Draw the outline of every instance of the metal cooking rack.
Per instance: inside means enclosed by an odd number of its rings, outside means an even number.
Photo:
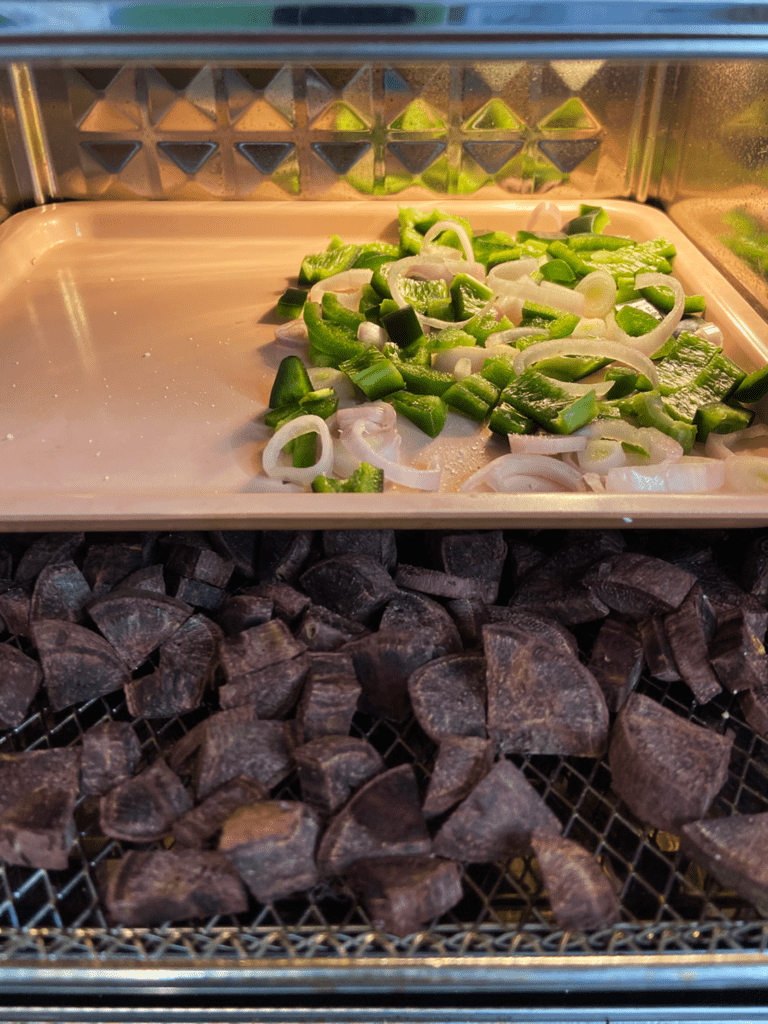
[[[677,837],[642,825],[612,792],[606,760],[536,756],[514,759],[565,826],[563,833],[589,849],[610,873],[620,894],[624,921],[615,927],[589,934],[562,931],[552,919],[535,859],[529,856],[491,865],[465,865],[463,872],[464,899],[454,909],[415,934],[401,940],[375,930],[351,892],[340,881],[323,882],[304,895],[265,905],[237,917],[215,917],[199,924],[143,929],[110,928],[99,904],[99,885],[107,860],[120,854],[121,843],[100,836],[95,798],[81,798],[77,808],[78,840],[67,871],[57,872],[0,865],[0,952],[5,990],[40,988],[140,987],[153,977],[202,990],[224,986],[309,989],[330,979],[340,988],[381,988],[406,981],[415,992],[429,975],[478,988],[514,984],[524,966],[536,966],[528,985],[595,986],[595,972],[628,987],[639,968],[673,983],[687,963],[691,985],[755,982],[748,966],[765,971],[759,956],[768,946],[768,921],[738,895],[720,885],[680,852]],[[681,716],[720,732],[730,730],[736,735],[727,783],[714,802],[714,813],[751,813],[768,810],[768,744],[745,724],[735,697],[725,693],[705,706],[693,705],[687,687],[643,677],[637,688]],[[23,725],[0,736],[0,752],[71,746],[93,725],[110,719],[131,720],[122,693],[118,692],[56,714],[40,696]],[[373,743],[389,767],[412,762],[420,785],[425,787],[436,748],[412,718],[401,726],[357,714],[351,731]],[[146,761],[161,755],[209,710],[205,708],[177,719],[133,721]],[[278,798],[301,799],[295,773],[278,789]]]

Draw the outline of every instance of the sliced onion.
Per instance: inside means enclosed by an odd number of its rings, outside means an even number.
[[[441,372],[454,373],[456,365],[461,359],[468,359],[472,367],[471,372],[476,372],[481,369],[485,361],[489,356],[488,350],[479,346],[461,346],[452,349],[438,350],[433,357],[433,368]]]
[[[488,281],[489,285],[495,289],[497,303],[504,302],[510,298],[547,305],[561,312],[572,313],[582,317],[585,307],[585,299],[583,295],[556,283],[546,282],[538,284],[529,277],[518,277],[512,280],[506,279],[495,280],[492,286]]]
[[[584,451],[579,452],[577,458],[579,466],[583,472],[591,472],[603,475],[613,468],[625,466],[628,461],[621,441],[614,439],[594,438],[588,441]]]
[[[277,430],[266,446],[262,454],[262,463],[265,474],[270,478],[300,484],[310,484],[316,476],[330,473],[333,463],[333,452],[332,441],[327,424],[320,416],[306,415],[289,421]],[[282,450],[291,440],[310,432],[316,433],[320,436],[321,453],[316,463],[312,467],[300,468],[278,464]]]
[[[532,231],[537,230],[543,232],[560,232],[562,224],[561,214],[556,204],[550,201],[546,201],[538,204],[531,213],[526,224],[526,231]]]
[[[562,355],[590,356],[598,358],[607,358],[624,363],[638,372],[648,377],[654,387],[658,387],[658,375],[655,365],[648,357],[625,345],[608,339],[578,338],[553,339],[534,344],[519,352],[515,358],[514,369],[516,374],[521,374],[525,368],[541,360]]]
[[[732,454],[726,459],[715,463],[723,467],[727,489],[741,494],[763,494],[768,492],[768,458],[762,456],[742,454]]]
[[[509,454],[495,459],[470,476],[460,487],[461,492],[475,491],[480,484],[485,484],[495,491],[505,492],[505,480],[521,476],[535,476],[559,485],[562,491],[576,491],[584,489],[580,473],[556,458],[544,455],[531,455]]]
[[[373,274],[373,270],[362,268],[352,268],[316,282],[312,286],[309,292],[308,300],[314,302],[321,302],[324,292],[334,292],[334,293],[355,291],[360,289],[371,281]]]
[[[277,326],[274,332],[275,340],[285,345],[296,347],[304,347],[308,339],[308,333],[305,321],[300,317]]]
[[[594,337],[606,337],[607,333],[607,326],[605,320],[598,317],[582,317],[577,324],[570,337]]]
[[[747,441],[755,438],[768,436],[768,426],[761,424],[753,424],[752,426],[726,434],[719,434],[711,431],[707,437],[705,444],[705,454],[713,458],[722,459],[728,458],[732,454],[733,446],[742,441]]]
[[[357,338],[363,343],[381,348],[388,339],[388,335],[385,329],[379,325],[368,321],[365,321],[359,325],[357,332]]]
[[[545,339],[549,337],[549,332],[545,328],[531,327],[516,327],[502,331],[493,333],[486,341],[486,349],[492,348],[498,346],[513,344],[522,337],[533,337],[537,336]]]
[[[437,236],[445,231],[451,230],[455,232],[459,240],[465,255],[466,261],[474,261],[474,254],[471,241],[465,228],[457,222],[452,220],[443,220],[437,222],[428,229],[424,237],[422,245],[429,245]]]
[[[579,429],[576,433],[595,439],[610,439],[637,445],[647,451],[651,466],[664,462],[670,464],[679,461],[683,456],[683,448],[677,441],[653,427],[636,427],[626,421],[619,419],[597,419]],[[644,466],[649,465],[645,460],[638,462],[641,457],[627,453],[626,463],[630,465],[638,464]]]
[[[685,297],[683,289],[679,281],[669,275],[656,272],[649,272],[636,275],[635,286],[638,290],[652,286],[668,288],[672,290],[675,300],[672,310],[648,333],[632,339],[632,343],[638,350],[647,355],[651,355],[672,335],[682,316],[684,309]]]
[[[425,470],[408,467],[384,457],[370,445],[370,436],[366,430],[366,421],[359,419],[348,428],[342,431],[341,440],[347,450],[357,458],[383,470],[386,479],[398,484],[425,491],[437,491],[440,485],[441,471],[438,467]]]
[[[457,381],[460,381],[473,374],[472,361],[466,356],[459,359],[454,365],[453,374]]]
[[[587,438],[573,434],[569,435],[537,434],[524,435],[511,433],[507,436],[511,453],[553,455],[565,453],[582,451],[588,444]]]
[[[575,287],[574,291],[581,293],[585,296],[585,303],[584,316],[604,318],[615,307],[617,288],[613,276],[604,270],[600,269],[586,275]]]
[[[539,260],[533,257],[525,257],[517,260],[512,260],[496,265],[489,271],[486,281],[488,286],[495,289],[499,286],[503,288],[504,284],[524,277],[528,277],[539,269]]]
[[[402,438],[396,427],[397,415],[393,407],[389,403],[375,402],[338,410],[336,414],[336,425],[342,433],[349,430],[355,423],[362,422],[370,444],[383,458],[396,462],[399,458]]]
[[[725,478],[725,462],[702,457],[685,456],[673,464],[662,463],[655,466],[627,466],[609,470],[606,476],[606,490],[611,493],[659,493],[670,494],[693,493],[711,493],[720,489],[723,485]]]
[[[307,372],[314,390],[318,390],[329,387],[333,389],[339,401],[348,400],[354,401],[356,397],[356,391],[355,386],[348,375],[339,370],[332,367],[310,367]]]
[[[591,472],[585,472],[583,476],[583,481],[587,489],[597,493],[605,493],[606,490],[604,478],[599,473]]]

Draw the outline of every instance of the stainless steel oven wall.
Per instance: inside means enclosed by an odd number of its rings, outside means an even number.
[[[666,72],[664,63],[609,60],[516,61],[429,64],[365,63],[336,66],[177,64],[173,66],[41,66],[28,72],[44,135],[32,156],[49,165],[36,168],[32,176],[50,187],[50,199],[334,200],[381,195],[424,198],[454,195],[501,197],[536,194],[558,197],[646,197],[653,163],[660,90]]]

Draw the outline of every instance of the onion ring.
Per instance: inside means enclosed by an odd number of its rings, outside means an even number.
[[[460,492],[472,492],[482,483],[499,492],[505,492],[504,482],[507,477],[525,476],[536,476],[560,485],[561,490],[570,491],[584,490],[581,474],[556,458],[545,455],[531,455],[509,454],[495,459],[470,476],[460,487]]]
[[[435,491],[439,489],[442,472],[439,468],[423,470],[408,467],[384,457],[372,447],[368,438],[365,420],[359,419],[342,431],[341,440],[346,449],[357,458],[383,470],[386,479],[418,490]]]
[[[326,475],[331,472],[333,461],[332,439],[326,422],[320,416],[306,415],[289,421],[277,430],[262,452],[262,463],[265,474],[271,479],[300,484],[310,484],[317,475]],[[292,439],[314,431],[320,436],[321,454],[314,466],[300,468],[280,465],[278,461],[282,450]]]
[[[654,387],[658,387],[658,375],[655,365],[647,356],[630,347],[609,339],[597,338],[566,338],[554,339],[534,344],[519,352],[514,361],[514,372],[519,375],[524,369],[540,360],[562,355],[592,356],[598,358],[606,358],[622,362],[648,377]]]

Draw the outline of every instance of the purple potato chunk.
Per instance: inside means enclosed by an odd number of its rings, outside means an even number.
[[[747,723],[760,736],[768,738],[768,681],[749,690],[743,691],[739,694],[739,703]]]
[[[272,665],[255,672],[251,672],[240,679],[219,689],[219,700],[222,710],[248,704],[253,705],[259,718],[264,719],[283,719],[292,711],[302,691],[309,668],[309,661],[306,654],[302,654],[295,658]]]
[[[369,858],[354,862],[345,871],[345,880],[364,905],[374,927],[387,933],[402,937],[412,934],[456,905],[462,897],[461,875],[457,864],[452,861],[423,855],[419,856],[385,856]]]
[[[491,741],[477,737],[448,736],[442,740],[422,808],[425,817],[430,818],[444,813],[469,795],[479,782],[487,775],[493,763],[494,745]]]
[[[643,648],[638,629],[630,623],[609,617],[602,623],[593,647],[588,665],[605,698],[609,712],[617,712],[635,687],[642,671],[644,659]]]
[[[320,831],[319,821],[313,809],[297,801],[262,801],[234,812],[224,823],[219,842],[219,849],[229,859],[248,888],[260,902],[270,902],[312,887],[318,879],[315,852]]]
[[[169,833],[174,820],[192,807],[192,800],[179,779],[162,758],[138,775],[125,780],[100,798],[100,827],[105,836],[140,843],[161,839]]]
[[[617,896],[605,872],[588,852],[570,839],[537,829],[531,835],[531,845],[539,863],[554,917],[561,928],[571,931],[593,931],[610,927],[621,920],[621,910]]]
[[[609,760],[614,789],[636,817],[647,825],[678,834],[683,825],[705,816],[713,800],[726,781],[733,734],[721,735],[684,719],[645,696],[633,692],[618,714],[611,737]]]
[[[643,654],[651,676],[666,682],[675,682],[681,679],[667,635],[665,625],[665,617],[661,615],[655,615],[639,623],[639,630],[643,646]]]
[[[69,856],[76,839],[74,810],[79,791],[80,751],[76,749],[55,749],[0,755],[0,860],[10,864],[53,870],[64,870],[68,867]]]
[[[768,915],[768,859],[765,854],[768,837],[768,812],[753,814],[733,814],[726,818],[696,821],[685,824],[681,831],[681,849],[700,864],[724,886],[732,888],[754,905],[763,916]]]
[[[440,537],[437,554],[439,570],[449,575],[464,577],[493,582],[498,586],[501,580],[508,549],[501,529],[490,531],[468,531],[460,533],[445,534]]]
[[[710,663],[708,649],[715,627],[715,616],[699,585],[695,583],[677,610],[667,615],[664,621],[665,629],[674,658],[682,679],[688,685],[698,702],[705,703],[721,692],[721,687]]]
[[[462,642],[451,616],[441,605],[421,594],[414,592],[398,591],[388,603],[381,618],[379,629],[385,632],[410,631],[418,630],[422,634],[428,633],[432,639],[433,649],[432,659],[462,651]]]
[[[431,844],[421,809],[417,787],[412,767],[406,764],[377,775],[356,792],[347,804],[331,821],[321,841],[317,857],[319,871],[325,875],[339,874],[354,861],[372,856],[429,854]]]
[[[127,668],[110,643],[94,632],[78,625],[57,620],[41,620],[33,625],[34,638],[42,666],[45,685],[52,708],[57,711],[74,704],[79,704],[121,688],[128,680]]]
[[[433,851],[435,855],[472,863],[495,862],[528,850],[533,829],[538,829],[558,835],[562,829],[560,823],[519,769],[505,758],[498,762],[443,824],[434,840]]]
[[[104,596],[119,585],[127,585],[128,577],[146,567],[150,559],[154,545],[154,535],[146,535],[134,541],[89,544],[83,563],[83,574],[95,598]]]
[[[609,715],[604,697],[594,677],[563,643],[555,645],[547,633],[534,634],[517,626],[483,626],[483,637],[487,666],[488,734],[499,743],[502,752],[554,754],[593,757],[601,756],[607,748]]]
[[[342,555],[367,555],[377,560],[389,571],[393,570],[397,562],[397,553],[395,531],[391,529],[324,530],[322,534],[323,553],[326,559]]]
[[[315,603],[354,621],[366,624],[376,612],[380,611],[397,591],[390,575],[377,560],[367,555],[340,555],[320,562],[308,569],[301,577],[301,585]]]
[[[231,684],[241,681],[250,674],[275,664],[295,658],[306,650],[304,644],[294,639],[284,622],[280,620],[272,620],[262,625],[253,627],[239,634],[222,639],[219,645],[219,657],[227,682]]]
[[[353,660],[356,676],[362,689],[359,709],[376,716],[396,721],[404,721],[410,713],[411,708],[408,690],[408,677],[421,666],[430,663],[435,649],[434,635],[427,631],[411,630],[405,631],[382,630],[344,646],[343,651],[350,654]]]
[[[453,599],[467,598],[479,600],[491,604],[497,599],[499,586],[498,581],[472,578],[444,573],[437,570],[408,565],[400,563],[395,571],[395,581],[398,586],[428,595]]]
[[[361,687],[355,674],[351,656],[342,652],[328,652],[321,655],[322,660],[318,660],[317,654],[308,655],[309,672],[296,713],[296,723],[300,740],[303,744],[324,736],[348,735],[361,693]]]
[[[141,590],[122,589],[98,599],[89,606],[88,611],[99,630],[117,652],[129,669],[137,669],[155,649],[169,638],[192,615],[193,609],[189,605],[168,596]]]
[[[290,585],[280,582],[266,582],[242,591],[242,596],[254,597],[272,603],[274,610],[274,617],[283,620],[289,625],[294,625],[310,605],[310,598],[305,594]]]
[[[237,634],[255,626],[263,625],[273,617],[274,601],[265,597],[253,594],[230,595],[223,603],[218,610],[217,621],[226,635],[231,636]]]
[[[670,612],[679,607],[695,582],[695,577],[685,570],[653,556],[633,553],[622,553],[599,563],[584,576],[584,583],[611,609],[633,619],[640,620],[656,614]]]
[[[170,850],[146,851],[131,851],[118,860],[111,862],[104,902],[110,919],[115,923],[130,927],[154,927],[165,923],[244,912],[248,906],[248,900],[238,875],[228,859],[216,851],[183,850],[175,848]]]
[[[426,734],[437,743],[450,736],[463,736],[486,737],[486,661],[481,655],[463,654],[439,658],[420,667],[408,678],[408,688],[415,716]]]
[[[43,673],[39,663],[10,644],[0,644],[0,726],[7,728],[22,725],[29,708],[39,689],[43,677]]]
[[[178,575],[222,590],[228,583],[234,570],[234,562],[212,550],[191,546],[177,545],[172,548],[166,562],[166,567],[169,571]]]
[[[327,735],[312,740],[298,747],[294,752],[303,801],[323,816],[335,813],[359,787],[384,770],[384,763],[380,755],[366,740],[342,735]]]
[[[310,554],[314,537],[314,531],[283,531],[273,530],[262,532],[257,561],[257,576],[260,583],[275,582],[293,584],[297,581]]]
[[[297,638],[311,651],[326,652],[336,651],[347,643],[368,635],[370,631],[361,624],[331,611],[320,605],[311,605],[306,609],[296,633]]]
[[[228,781],[212,793],[199,804],[176,819],[172,826],[173,837],[184,847],[200,847],[223,826],[224,822],[238,809],[269,798],[269,790],[257,781],[243,777],[238,777]]]
[[[764,626],[757,631],[752,626],[749,615],[740,607],[729,617],[722,620],[710,645],[709,651],[713,670],[722,685],[731,692],[737,692],[761,686],[768,680],[768,660],[764,646],[765,630]]]
[[[60,619],[77,623],[81,620],[85,606],[92,598],[91,590],[82,573],[72,561],[46,565],[37,576],[30,606],[30,620],[35,621],[41,619]]]
[[[24,583],[35,579],[43,568],[47,565],[71,560],[84,543],[84,533],[49,533],[38,536],[27,549],[22,556],[17,567],[14,579],[18,583]]]
[[[32,593],[34,585],[32,581],[16,584],[0,584],[0,616],[7,630],[13,635],[28,638],[32,638],[32,631],[30,618]]]
[[[81,789],[84,795],[104,795],[121,782],[132,776],[141,757],[141,747],[133,727],[128,722],[108,721],[94,726],[83,734],[82,743],[81,776]]]
[[[236,569],[245,577],[252,578],[255,574],[257,553],[260,536],[259,531],[249,530],[245,531],[230,530],[226,531],[213,531],[208,534],[212,546],[219,554],[233,562]]]

